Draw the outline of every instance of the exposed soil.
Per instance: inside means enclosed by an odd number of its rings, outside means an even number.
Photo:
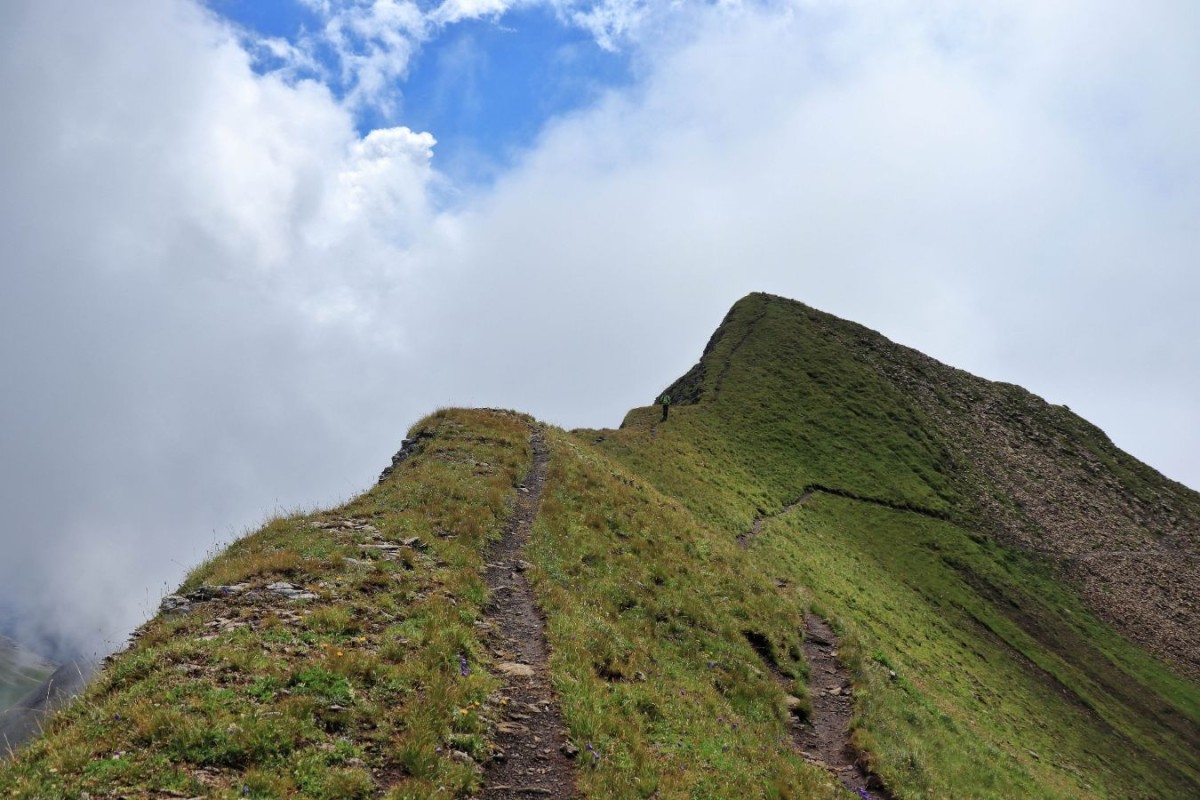
[[[850,735],[850,724],[854,712],[852,683],[848,672],[838,658],[838,638],[827,622],[816,614],[806,614],[805,619],[804,656],[809,668],[809,693],[812,713],[807,721],[793,722],[793,740],[803,756],[811,762],[828,770],[846,787],[866,800],[891,800],[892,796],[879,777],[869,771],[863,754],[853,745]],[[809,487],[797,499],[775,514],[756,517],[750,530],[739,536],[738,542],[744,549],[759,535],[766,521],[789,513],[800,507],[817,491],[827,491],[821,487]],[[777,680],[787,689],[791,681],[780,670],[771,654],[769,642],[759,634],[747,632],[747,639],[775,674]]]
[[[805,618],[806,632],[803,648],[810,673],[809,689],[812,711],[809,721],[795,727],[794,738],[803,755],[811,762],[830,770],[842,784],[862,797],[883,800],[892,798],[878,777],[867,771],[861,753],[851,744],[849,728],[853,713],[853,697],[850,676],[837,657],[838,639],[826,621],[809,613]]]
[[[503,538],[488,548],[485,579],[491,596],[486,622],[491,626],[488,643],[498,663],[499,676],[505,683],[499,702],[503,718],[495,725],[495,755],[485,770],[485,786],[480,797],[495,800],[539,798],[567,800],[576,796],[571,747],[556,695],[550,683],[547,665],[549,651],[544,632],[544,622],[524,573],[523,552],[538,510],[546,478],[548,454],[542,429],[534,427],[532,434],[533,464],[524,484],[519,489],[515,511]]]

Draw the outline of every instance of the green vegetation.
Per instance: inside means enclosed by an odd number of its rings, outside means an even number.
[[[460,797],[479,785],[478,768],[449,757],[448,748],[483,750],[487,701],[494,688],[474,625],[482,616],[481,554],[484,541],[501,533],[515,485],[528,469],[527,417],[465,410],[436,414],[416,427],[436,433],[421,456],[405,463],[392,479],[333,512],[277,519],[192,573],[181,592],[246,582],[251,589],[195,603],[189,612],[155,618],[71,709],[54,718],[46,736],[30,745],[0,775],[0,796],[33,798],[125,795],[145,789],[167,790],[185,796],[354,798],[378,796],[381,787],[391,787],[389,798],[426,798],[442,789]],[[264,587],[283,580],[313,591],[317,599],[290,601]],[[413,539],[413,545],[381,550],[380,545]]]
[[[586,796],[602,798],[671,797],[737,797],[758,786],[759,796],[784,798],[829,797],[834,790],[830,778],[794,753],[788,731],[783,692],[746,638],[747,632],[768,637],[779,669],[796,680],[792,691],[803,695],[808,675],[800,652],[802,604],[781,598],[766,575],[745,571],[741,552],[732,539],[701,523],[677,503],[581,443],[559,434],[552,436],[550,480],[529,552],[536,566],[531,579],[549,616],[548,633],[565,715],[577,742],[591,744],[596,754],[579,779]]]
[[[17,702],[46,679],[53,672],[55,667],[41,658],[24,650],[14,642],[0,635],[0,712]]]
[[[989,532],[996,504],[1017,510],[1006,488],[967,457],[950,424],[889,374],[870,332],[795,304],[756,294],[736,305],[696,368],[667,390],[675,401],[668,423],[655,406],[630,411],[621,430],[546,431],[551,460],[541,508],[524,555],[552,649],[550,671],[577,754],[579,792],[587,798],[850,798],[831,776],[796,752],[790,736],[786,693],[807,700],[802,615],[812,608],[834,622],[855,685],[854,741],[897,798],[1191,798],[1200,793],[1200,689],[1095,617],[1049,559],[1002,544]],[[531,460],[528,417],[508,412],[445,410],[416,425],[422,445],[383,482],[338,510],[277,519],[197,569],[180,590],[195,598],[189,611],[155,618],[74,707],[54,719],[47,734],[0,772],[0,798],[156,796],[387,798],[472,797],[478,792],[502,702],[492,652],[482,639],[488,598],[483,576],[485,546],[501,534]],[[1067,412],[1047,412],[1013,387],[1013,412],[1051,441],[1073,442],[1156,502],[1171,491]],[[266,588],[281,580],[315,596],[291,601]],[[756,536],[737,543],[761,517]],[[816,486],[802,505],[780,512]]]

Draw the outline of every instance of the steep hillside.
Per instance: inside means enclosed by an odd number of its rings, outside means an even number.
[[[685,405],[680,423],[695,428],[688,438],[707,447],[722,446],[751,472],[746,483],[757,506],[777,507],[811,485],[823,485],[859,496],[923,510],[993,535],[1001,542],[1050,557],[1083,592],[1091,608],[1126,635],[1174,662],[1191,677],[1200,676],[1200,494],[1168,479],[1116,448],[1103,432],[1064,407],[1049,404],[1018,386],[985,381],[891,342],[873,331],[783,298],[755,293],[736,304],[711,340],[699,364],[667,390]],[[739,505],[726,503],[727,515]]]
[[[26,650],[8,638],[0,635],[0,712],[9,707],[34,688],[54,670],[55,666],[46,660]]]
[[[1088,514],[1175,515],[1169,546],[1194,553],[1196,497],[1113,449],[1097,430],[1011,387],[996,387],[897,347],[873,333],[788,301],[755,294],[736,304],[694,369],[669,389],[679,402],[664,423],[657,408],[634,409],[620,430],[561,431],[509,411],[443,410],[418,423],[377,486],[337,510],[278,519],[197,569],[78,701],[0,772],[0,797],[614,798],[1191,798],[1200,793],[1200,686],[1187,677],[1191,651],[1165,648],[1159,628],[1138,637],[1176,661],[1169,667],[1104,620],[1095,581],[1074,566],[1109,559],[1081,528]],[[1126,522],[1106,519],[1102,551],[1137,548]],[[1055,497],[1083,498],[1047,514],[1034,487],[1048,476],[1060,481]],[[1096,489],[1072,484],[1077,464],[1089,464]],[[1012,449],[1013,463],[988,461]]]

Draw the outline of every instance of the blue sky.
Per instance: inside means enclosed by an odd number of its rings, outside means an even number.
[[[507,13],[498,20],[463,21],[423,48],[402,88],[401,110],[395,122],[434,133],[438,141],[437,158],[443,170],[469,181],[511,163],[514,155],[530,146],[547,120],[590,105],[606,90],[630,84],[631,68],[628,52],[601,49],[588,32],[561,24],[549,10],[535,7]]]
[[[15,618],[20,639],[111,649],[199,559],[274,511],[334,503],[370,485],[415,420],[442,405],[514,407],[566,428],[613,426],[693,365],[729,305],[750,291],[775,292],[863,324],[958,368],[1020,385],[1091,420],[1130,453],[1185,484],[1200,488],[1200,271],[1200,5],[1193,0],[972,0],[441,0],[294,0],[262,4],[241,0],[5,0],[0,10],[0,241],[5,243],[0,311],[0,510],[0,620]]]
[[[355,121],[360,134],[397,124],[432,133],[437,140],[436,157],[439,170],[460,185],[487,183],[531,145],[546,121],[592,104],[604,91],[630,86],[634,77],[630,50],[614,46],[602,47],[591,32],[570,22],[549,6],[535,4],[437,26],[430,37],[418,42],[402,73],[392,78],[373,102],[355,107]],[[246,0],[209,0],[209,8],[255,36],[277,38],[296,44],[318,35],[329,17],[296,0],[253,2]],[[317,41],[310,50],[318,69],[306,68],[289,73],[292,78],[318,78],[344,99],[354,83],[343,79],[338,50]],[[260,52],[255,67],[262,73],[287,67],[284,60]],[[437,4],[423,3],[425,10],[433,10]]]

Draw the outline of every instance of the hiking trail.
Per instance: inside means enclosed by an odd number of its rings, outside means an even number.
[[[807,487],[796,500],[786,506],[776,514],[756,516],[749,531],[745,532],[738,537],[738,543],[744,550],[754,538],[758,536],[767,520],[785,515],[803,505],[814,493],[816,489]]]
[[[862,754],[852,745],[849,728],[854,712],[852,683],[848,672],[838,658],[838,638],[828,623],[819,616],[810,613],[805,615],[804,655],[809,667],[809,694],[812,710],[810,720],[793,728],[793,739],[807,760],[832,772],[842,784],[862,797],[874,800],[890,800],[891,796],[878,777],[868,772]]]
[[[805,617],[803,652],[809,671],[810,718],[806,721],[792,719],[792,736],[795,746],[808,761],[829,771],[847,788],[865,800],[891,800],[892,796],[878,776],[869,772],[866,761],[851,741],[850,725],[854,712],[852,681],[848,671],[838,658],[838,638],[827,621],[809,612]],[[760,533],[767,521],[783,516],[799,508],[816,492],[827,490],[813,486],[805,489],[799,497],[775,514],[756,516],[750,529],[738,537],[738,544],[745,550]],[[783,673],[770,655],[768,647],[755,646],[786,693],[790,691],[790,679]],[[788,703],[800,703],[793,697]]]
[[[494,741],[498,747],[484,772],[485,784],[479,796],[484,800],[510,800],[536,798],[567,800],[576,796],[571,746],[556,694],[550,683],[547,665],[549,650],[544,631],[544,622],[524,573],[528,564],[521,558],[538,511],[546,479],[548,453],[543,430],[534,426],[531,433],[532,465],[524,484],[519,486],[516,506],[502,539],[487,548],[485,579],[490,595],[486,621],[490,627],[486,641],[497,662],[498,677],[504,682],[498,707],[501,719],[496,723]]]

